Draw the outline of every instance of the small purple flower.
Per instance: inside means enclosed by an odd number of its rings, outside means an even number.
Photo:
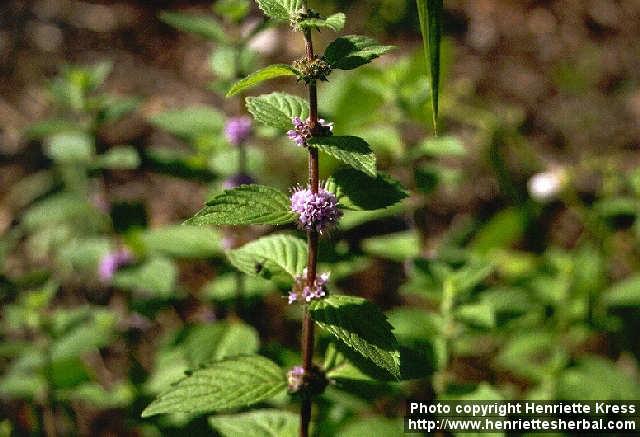
[[[223,183],[223,189],[231,189],[239,187],[242,185],[249,185],[255,183],[255,180],[249,175],[245,173],[238,173],[233,175],[226,179]]]
[[[334,194],[321,187],[316,194],[309,189],[303,189],[299,187],[293,191],[291,198],[291,210],[299,214],[299,221],[302,228],[306,230],[315,230],[321,234],[336,225],[342,213],[338,206],[338,200]]]
[[[118,269],[133,262],[133,255],[128,249],[124,248],[110,252],[101,259],[99,264],[98,273],[101,281],[106,283],[111,281]]]
[[[238,243],[238,240],[235,236],[231,235],[225,235],[222,239],[221,244],[224,250],[231,250],[237,247]]]
[[[302,302],[307,303],[315,299],[319,299],[326,296],[326,286],[330,277],[330,273],[326,272],[322,273],[320,276],[316,276],[315,282],[311,285],[307,285],[307,269],[305,268],[302,274],[297,276],[293,288],[289,293],[288,299],[288,303],[292,304],[296,302]]]
[[[240,145],[250,137],[252,129],[252,123],[250,118],[245,116],[240,117],[233,117],[228,120],[224,128],[225,136],[230,143],[236,146]]]
[[[304,382],[304,378],[305,374],[304,368],[301,366],[294,366],[287,374],[288,388],[290,392],[294,393],[300,390]]]
[[[298,146],[303,147],[307,147],[307,143],[312,137],[312,132],[309,119],[303,122],[300,117],[294,117],[292,121],[294,129],[288,131],[287,134],[290,139],[295,142]],[[321,126],[330,132],[334,131],[333,130],[333,123],[328,123],[323,119],[319,119],[318,122]]]

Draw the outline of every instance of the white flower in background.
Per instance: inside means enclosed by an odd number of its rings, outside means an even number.
[[[532,198],[542,202],[554,199],[560,192],[563,188],[566,181],[566,171],[562,168],[555,168],[548,171],[536,174],[531,177],[528,182],[528,190]]]
[[[263,55],[270,55],[274,54],[277,50],[279,45],[279,35],[277,30],[273,28],[269,28],[254,36],[248,43],[249,48]]]

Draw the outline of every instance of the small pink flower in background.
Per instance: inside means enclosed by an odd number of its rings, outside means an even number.
[[[98,271],[99,277],[102,282],[110,282],[118,269],[132,263],[134,259],[132,254],[129,249],[123,248],[110,252],[101,259],[99,264]]]
[[[227,122],[224,129],[225,136],[229,143],[237,146],[245,142],[250,137],[252,130],[252,122],[250,118],[245,116],[230,118]]]
[[[243,185],[249,185],[255,183],[255,181],[249,174],[243,173],[238,173],[233,175],[226,179],[223,183],[223,189],[231,189],[239,187]]]

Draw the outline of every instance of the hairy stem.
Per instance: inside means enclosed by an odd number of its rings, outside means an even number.
[[[310,315],[308,307],[305,305],[302,330],[302,343],[303,367],[306,375],[310,374],[313,370],[314,332],[314,323]],[[307,283],[311,286],[315,282],[317,273],[318,232],[310,229],[307,233],[308,250],[307,271]],[[317,149],[309,147],[309,184],[312,192],[317,193],[319,189],[319,162]],[[300,437],[308,437],[311,418],[312,404],[312,399],[311,395],[305,395],[302,401],[300,417]],[[313,81],[308,84],[310,111],[310,125],[313,133],[318,125],[317,90],[316,83]],[[304,34],[307,59],[312,60],[314,57],[314,53],[311,33],[308,29]]]

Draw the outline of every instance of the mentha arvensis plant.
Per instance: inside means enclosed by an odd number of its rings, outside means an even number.
[[[260,356],[244,356],[213,363],[208,367],[195,370],[150,404],[142,414],[148,416],[160,413],[186,413],[192,415],[237,409],[264,402],[288,389],[300,402],[300,435],[307,436],[312,416],[312,402],[330,382],[334,364],[317,365],[314,336],[316,324],[333,337],[333,355],[342,350],[354,364],[380,368],[378,373],[401,378],[399,346],[385,317],[375,305],[359,297],[331,294],[330,272],[318,272],[319,238],[330,238],[339,228],[344,209],[369,210],[389,207],[407,196],[399,183],[377,171],[375,155],[365,140],[359,137],[333,135],[333,125],[318,117],[318,83],[327,80],[333,70],[351,70],[366,64],[393,49],[364,36],[350,35],[337,38],[327,46],[322,56],[315,53],[311,33],[322,30],[341,31],[346,15],[339,13],[323,18],[300,0],[257,0],[258,6],[270,19],[287,23],[305,39],[306,54],[289,65],[279,64],[266,67],[235,83],[228,92],[228,96],[243,92],[266,80],[289,75],[306,87],[308,99],[279,92],[246,98],[246,106],[257,122],[278,129],[290,140],[285,143],[308,155],[308,174],[301,174],[301,182],[287,193],[268,186],[245,184],[225,191],[209,199],[205,207],[189,220],[190,224],[227,226],[250,225],[295,225],[299,233],[305,233],[306,240],[291,233],[274,233],[227,252],[230,262],[241,272],[273,281],[282,289],[289,304],[300,306],[302,313],[301,364],[290,369],[281,369],[275,362]],[[345,166],[322,182],[319,172],[320,154],[328,154],[342,162]],[[240,122],[228,129],[229,137],[241,136],[245,124]],[[332,356],[326,363],[345,362]],[[273,410],[264,410],[265,414],[282,414]]]

